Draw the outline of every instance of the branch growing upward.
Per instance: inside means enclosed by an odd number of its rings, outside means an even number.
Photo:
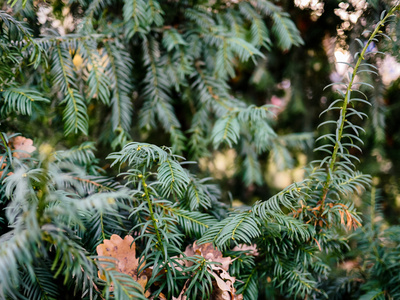
[[[343,103],[341,107],[339,119],[337,123],[336,135],[336,139],[332,154],[328,160],[329,164],[327,178],[323,188],[323,193],[321,205],[321,209],[323,209],[332,179],[332,175],[337,164],[338,159],[340,156],[346,160],[351,164],[349,158],[343,153],[344,149],[342,143],[342,139],[345,137],[353,138],[356,140],[360,140],[358,137],[358,131],[353,129],[356,127],[346,119],[347,117],[358,113],[355,111],[348,112],[353,109],[346,107],[353,101],[363,101],[363,99],[353,99],[351,96],[353,91],[353,87],[355,84],[371,86],[369,84],[361,82],[354,82],[356,76],[359,72],[359,68],[363,65],[368,66],[368,64],[361,63],[365,60],[365,55],[370,44],[375,40],[377,36],[382,35],[381,29],[389,18],[393,16],[396,11],[400,10],[400,5],[397,5],[391,9],[385,17],[381,18],[381,21],[376,25],[375,29],[371,34],[368,40],[365,44],[360,54],[358,51],[354,57],[358,57],[357,62],[353,68],[353,72],[349,74],[349,82],[345,93],[344,94]],[[344,134],[343,132],[346,127],[352,128],[356,134]],[[362,45],[364,44],[358,39],[356,40]],[[348,127],[344,125],[348,123]]]

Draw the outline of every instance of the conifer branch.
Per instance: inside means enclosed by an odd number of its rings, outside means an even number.
[[[367,42],[364,46],[353,69],[353,71],[349,78],[350,82],[348,83],[346,91],[344,95],[343,103],[340,112],[340,121],[338,124],[335,144],[334,146],[332,155],[329,159],[329,164],[326,181],[324,185],[322,198],[321,201],[321,208],[323,209],[331,181],[337,159],[338,152],[341,147],[341,141],[343,137],[343,132],[346,121],[347,107],[351,99],[351,95],[354,82],[356,76],[359,68],[362,62],[365,58],[365,55],[368,48],[372,41],[374,41],[375,37],[380,31],[380,30],[385,23],[396,11],[400,9],[400,5],[397,5],[390,10],[387,14],[376,26],[374,30],[371,34]]]

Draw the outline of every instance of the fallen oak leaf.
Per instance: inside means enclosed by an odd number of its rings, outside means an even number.
[[[145,291],[145,295],[146,297],[150,296],[150,292],[145,290],[146,285],[148,281],[148,277],[145,275],[140,275],[142,276],[137,277],[139,276],[133,276],[134,280],[135,280],[142,286],[143,290],[144,291]]]
[[[139,276],[138,271],[139,261],[136,257],[136,246],[133,241],[133,237],[128,235],[123,239],[119,235],[113,234],[110,238],[110,240],[105,239],[103,244],[99,244],[96,248],[97,254],[100,256],[108,256],[117,259],[117,263],[115,265],[117,271],[123,273],[127,274],[130,276],[142,286],[144,291],[148,280],[148,277],[144,274]],[[105,276],[99,272],[98,276],[105,281]],[[150,294],[150,291],[146,291],[145,295],[147,298]],[[114,261],[113,259],[108,261]]]
[[[13,152],[13,157],[18,158],[28,158],[32,155],[29,154],[33,152],[37,149],[33,145],[33,141],[24,137],[20,136],[18,136],[11,139],[12,147],[18,152]]]
[[[98,245],[96,249],[98,255],[103,256],[109,256],[118,259],[117,268],[118,271],[132,276],[134,275],[138,265],[138,260],[136,257],[136,247],[134,242],[133,244],[133,237],[127,235],[124,239],[115,234],[113,234],[109,240],[105,239],[102,244]]]
[[[208,270],[208,271],[215,279],[215,283],[213,291],[211,298],[213,300],[242,300],[244,295],[239,294],[238,296],[236,293],[236,288],[235,290],[234,285],[236,278],[231,276],[227,271],[220,267],[216,266],[212,266],[212,271]]]
[[[210,264],[211,269],[207,269],[207,272],[211,274],[214,278],[213,283],[213,292],[210,299],[217,300],[243,300],[243,295],[236,295],[236,290],[234,286],[236,279],[228,273],[229,266],[233,261],[231,257],[223,257],[222,252],[215,248],[212,243],[208,243],[197,245],[195,241],[193,244],[186,247],[184,254],[188,257],[192,257],[196,255],[202,256],[205,260],[213,262],[218,262],[222,265]],[[186,300],[187,298],[184,294],[187,289],[187,281],[178,298],[173,297],[173,300]],[[193,265],[193,261],[186,259],[184,264],[188,267]]]
[[[214,272],[209,272],[213,275],[220,290],[224,292],[225,291],[230,291],[230,288],[226,282],[225,284],[225,281],[221,278]]]
[[[199,255],[203,256],[206,260],[214,262],[218,262],[222,264],[222,268],[227,271],[229,269],[229,265],[233,262],[232,261],[231,257],[223,257],[222,252],[215,248],[214,247],[211,243],[207,243],[199,245],[197,245],[195,241],[192,245],[187,246],[185,251],[184,254],[188,257],[194,256],[195,255]],[[193,262],[187,261],[184,263],[189,267],[193,265]]]

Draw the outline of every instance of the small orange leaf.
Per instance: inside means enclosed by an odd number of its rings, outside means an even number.
[[[352,217],[348,211],[346,209],[345,213],[346,211],[347,220],[347,224],[348,230],[351,230],[352,226]]]
[[[359,225],[361,228],[362,225],[361,224],[357,219],[353,218],[353,222],[355,222],[357,223],[353,225],[354,227],[355,230]]]
[[[341,224],[345,225],[343,224],[345,224],[344,219],[344,212],[340,210],[339,209],[339,213],[341,217]]]
[[[317,244],[320,251],[322,251],[320,244],[316,238],[314,238],[314,239]]]

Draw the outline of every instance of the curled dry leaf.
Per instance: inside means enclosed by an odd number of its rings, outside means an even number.
[[[222,256],[222,252],[215,248],[214,247],[211,243],[206,243],[201,245],[197,245],[195,241],[192,245],[187,246],[186,250],[185,250],[184,254],[189,257],[196,255],[200,255],[204,257],[205,259],[209,261],[218,262],[222,264],[222,268],[227,271],[229,269],[229,265],[232,263],[232,259],[229,257],[224,257]],[[184,262],[187,266],[191,266],[193,263],[189,261]]]
[[[12,139],[11,138],[12,148],[19,151],[13,153],[13,157],[18,158],[28,158],[30,157],[30,153],[34,152],[37,148],[33,146],[33,141],[24,137],[20,136],[18,136]]]
[[[245,254],[247,255],[251,255],[257,257],[259,254],[257,249],[257,245],[255,244],[253,244],[249,246],[245,244],[240,244],[236,246],[231,250],[236,251],[248,251],[250,252]]]
[[[235,277],[233,277],[227,272],[232,261],[231,257],[223,257],[222,252],[217,249],[210,243],[198,245],[194,241],[193,245],[188,245],[184,253],[188,257],[198,255],[203,256],[207,261],[218,262],[222,264],[220,265],[211,264],[211,270],[206,270],[214,277],[213,286],[213,291],[211,299],[216,300],[242,300],[244,296],[240,295],[236,295],[236,290],[234,287]],[[184,294],[187,289],[188,282],[186,282],[178,298],[173,297],[173,300],[187,300],[187,298]],[[188,267],[194,264],[190,261],[186,260],[185,263]]]
[[[234,286],[235,281],[236,281],[235,277],[230,276],[228,272],[222,268],[217,266],[212,266],[212,271],[209,271],[211,275],[215,278],[215,282],[213,283],[213,287],[212,300],[242,300],[244,295],[237,295]]]
[[[139,276],[137,271],[139,263],[138,259],[136,257],[136,247],[134,242],[133,244],[133,237],[128,235],[123,239],[119,235],[113,234],[109,240],[103,240],[104,243],[97,246],[96,250],[99,256],[107,256],[115,258],[118,260],[116,264],[116,270],[122,273],[128,274],[136,281],[145,289],[148,280],[147,276],[143,274]],[[99,273],[99,277],[105,281],[105,276]],[[148,297],[150,294],[147,290],[144,296]]]

